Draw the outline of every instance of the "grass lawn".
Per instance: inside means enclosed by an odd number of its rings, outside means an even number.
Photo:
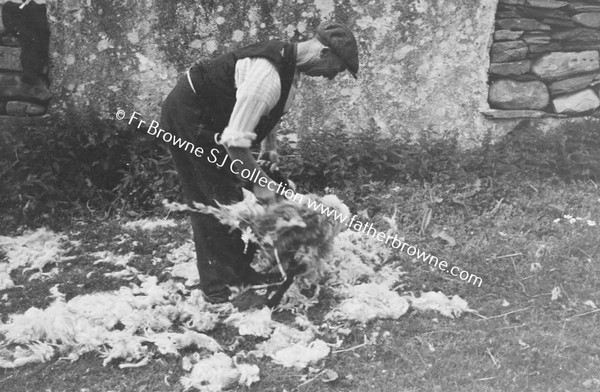
[[[299,371],[283,368],[266,359],[253,360],[260,366],[260,381],[249,388],[241,387],[237,390],[277,391],[600,391],[600,314],[594,306],[600,304],[600,191],[593,181],[568,183],[557,180],[513,176],[460,183],[382,185],[376,182],[338,195],[363,219],[385,229],[384,217],[390,217],[396,209],[398,230],[407,242],[481,278],[481,286],[469,284],[396,250],[405,271],[398,292],[443,291],[447,296],[458,295],[483,317],[468,313],[457,319],[451,319],[434,312],[410,312],[396,320],[376,320],[365,325],[353,324],[344,344],[313,369]],[[5,323],[10,313],[22,313],[31,306],[46,307],[52,300],[48,290],[56,284],[67,299],[86,293],[114,289],[130,283],[126,280],[105,277],[102,273],[117,270],[112,266],[103,264],[93,265],[89,253],[104,249],[119,254],[135,253],[132,265],[145,274],[161,277],[169,263],[165,258],[166,253],[190,239],[188,220],[176,215],[179,226],[150,232],[129,231],[125,241],[114,241],[122,232],[123,219],[115,217],[79,220],[48,224],[81,244],[69,252],[74,258],[56,266],[60,273],[32,282],[27,281],[32,272],[15,271],[12,275],[17,287],[1,292],[0,313]],[[179,378],[185,374],[178,357],[156,355],[144,368],[120,369],[114,365],[103,366],[98,354],[87,354],[77,361],[57,360],[10,370],[0,370],[0,391],[183,391]],[[307,314],[316,326],[321,324],[323,315],[330,306],[329,292],[324,290],[319,304]],[[232,343],[236,330],[220,329],[211,333],[223,346]],[[429,235],[434,230],[444,230],[457,244]],[[340,376],[333,382],[323,382],[324,370],[333,370]],[[432,218],[422,234],[423,217],[429,209]],[[253,345],[257,339],[246,339],[243,344]],[[290,315],[276,314],[274,319],[284,319]],[[4,229],[3,235],[17,235]]]

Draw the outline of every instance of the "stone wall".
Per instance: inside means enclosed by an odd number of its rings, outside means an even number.
[[[356,0],[305,0],[205,1],[187,0],[169,1],[65,0],[52,5],[49,9],[52,29],[53,93],[51,112],[72,118],[90,112],[99,118],[112,121],[117,108],[141,113],[147,119],[159,119],[161,103],[181,73],[194,62],[214,56],[236,47],[271,38],[296,41],[309,38],[322,20],[335,19],[347,24],[356,34],[359,43],[360,63],[359,80],[346,74],[331,81],[307,77],[303,81],[292,112],[285,116],[283,130],[300,133],[309,128],[343,127],[350,132],[376,124],[387,133],[407,132],[415,135],[424,130],[440,135],[447,131],[458,131],[465,142],[476,141],[489,131],[496,135],[503,134],[514,126],[515,121],[492,122],[480,113],[487,108],[489,53],[493,31],[496,0],[405,0],[380,0],[368,2]]]
[[[193,63],[260,40],[275,39],[297,41],[309,38],[322,20],[335,19],[348,25],[355,33],[359,42],[360,60],[359,80],[345,74],[332,81],[306,77],[303,81],[293,109],[282,121],[282,131],[301,134],[305,129],[340,127],[352,132],[375,124],[385,132],[417,135],[425,130],[439,136],[448,131],[458,132],[464,146],[475,145],[489,132],[495,139],[513,129],[523,114],[491,109],[488,103],[490,56],[498,0],[378,0],[367,2],[359,0],[262,0],[245,1],[169,0],[64,0],[48,3],[48,12],[51,31],[51,90],[53,95],[48,112],[53,120],[67,119],[72,123],[85,119],[108,125],[108,133],[125,126],[113,117],[117,109],[140,112],[146,120],[159,119],[161,103],[184,70]],[[554,119],[540,119],[540,124],[547,128],[562,126]],[[511,79],[513,83],[523,83],[522,75],[504,75],[501,79]],[[541,84],[532,85],[541,91]],[[502,3],[502,7],[516,6]]]
[[[18,9],[17,4],[11,4],[13,13],[6,12],[7,4],[3,4],[0,0],[0,13],[2,22],[0,22],[0,115],[15,116],[40,116],[46,113],[48,103],[51,97],[47,84],[41,80],[48,72],[46,67],[43,73],[37,71],[42,69],[47,61],[42,60],[48,57],[48,51],[47,44],[44,48],[45,52],[40,58],[37,50],[41,42],[47,41],[48,37],[43,35],[47,33],[48,27],[29,29],[31,23],[35,24],[41,20],[45,21],[45,11],[43,6],[37,5],[28,5],[26,10],[19,10],[15,18],[14,10]],[[22,23],[21,16],[29,19],[30,23]],[[28,51],[23,57],[23,51]],[[32,18],[32,9],[35,14]]]
[[[569,115],[589,114],[597,110],[600,106],[598,95],[600,83],[600,2],[595,0],[560,1],[547,0],[500,0],[497,10],[494,37],[491,53],[489,101],[491,107],[496,109],[522,111],[524,115],[541,116],[550,113]]]

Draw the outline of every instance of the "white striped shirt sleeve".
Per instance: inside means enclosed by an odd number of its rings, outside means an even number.
[[[221,136],[221,143],[227,147],[236,147],[249,148],[256,137],[254,130],[262,116],[267,115],[276,105],[281,95],[281,86],[279,74],[271,62],[263,58],[246,58],[237,61],[235,70],[236,102],[228,124]]]

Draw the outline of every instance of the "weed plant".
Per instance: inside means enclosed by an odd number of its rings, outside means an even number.
[[[600,176],[600,136],[597,118],[584,123],[567,123],[561,130],[546,134],[528,120],[523,121],[499,142],[493,145],[489,134],[478,149],[462,150],[458,144],[459,131],[449,131],[440,137],[427,130],[422,131],[415,140],[406,134],[385,134],[374,122],[368,127],[353,133],[341,126],[331,129],[313,129],[301,134],[296,147],[282,141],[280,149],[282,171],[298,184],[301,192],[323,192],[327,187],[353,193],[359,198],[362,192],[373,192],[372,184],[408,183],[414,181],[425,183],[460,183],[478,178],[529,176],[545,178],[557,177],[566,182],[586,179],[597,181]],[[110,125],[92,119],[75,124],[66,123],[51,132],[40,129],[26,129],[19,135],[0,134],[0,206],[5,224],[28,224],[69,211],[84,212],[88,210],[127,212],[135,214],[150,212],[159,205],[163,198],[182,199],[178,179],[165,145],[137,130],[109,131]]]

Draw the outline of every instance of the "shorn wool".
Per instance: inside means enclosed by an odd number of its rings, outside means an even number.
[[[347,227],[343,224],[322,213],[320,209],[310,208],[306,204],[284,199],[265,206],[261,205],[252,193],[245,191],[243,201],[230,205],[207,206],[195,202],[192,207],[174,203],[164,203],[168,208],[178,210],[191,210],[213,215],[222,223],[242,232],[242,239],[247,243],[251,241],[259,245],[259,251],[253,265],[259,272],[281,272],[284,279],[279,289],[271,299],[269,304],[273,306],[277,305],[285,292],[293,282],[295,277],[302,277],[302,281],[309,285],[318,282],[326,268],[324,261],[331,252],[335,237]],[[348,207],[334,195],[328,195],[321,197],[314,195],[304,195],[303,199],[310,199],[323,206],[346,216],[350,214]]]

